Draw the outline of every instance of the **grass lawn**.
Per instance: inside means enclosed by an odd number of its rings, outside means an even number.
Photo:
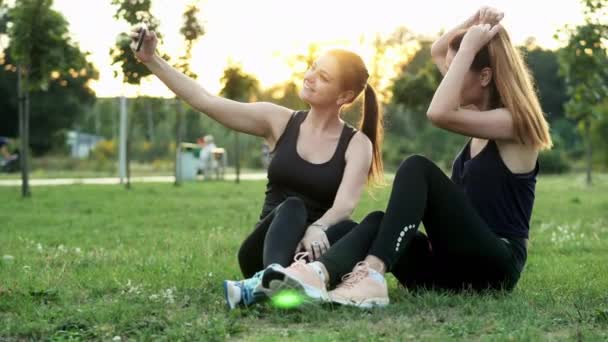
[[[136,184],[130,192],[118,186],[96,186],[34,187],[32,199],[20,200],[18,187],[0,189],[0,340],[73,339],[125,340],[129,339],[282,341],[286,339],[323,341],[368,340],[444,340],[450,338],[466,340],[608,340],[608,175],[597,175],[594,187],[584,187],[582,175],[540,177],[532,226],[528,262],[520,283],[511,294],[449,294],[434,292],[412,294],[398,285],[393,277],[389,276],[391,306],[370,311],[309,305],[290,311],[277,309],[268,304],[230,312],[224,307],[221,280],[240,277],[235,252],[258,218],[263,198],[264,182],[186,184],[179,189],[167,184]],[[369,211],[384,208],[390,189],[386,188],[364,198],[354,217],[359,220]]]

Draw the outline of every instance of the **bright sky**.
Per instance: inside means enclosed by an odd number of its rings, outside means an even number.
[[[229,58],[242,64],[245,70],[257,76],[264,87],[289,79],[291,71],[285,61],[287,56],[306,51],[309,43],[319,43],[324,46],[340,46],[366,55],[364,46],[359,45],[361,35],[371,39],[375,33],[388,34],[402,25],[417,33],[433,36],[443,29],[448,29],[464,20],[482,5],[494,6],[505,11],[504,24],[510,32],[514,41],[519,44],[534,36],[542,47],[553,48],[560,46],[552,37],[557,29],[568,23],[573,24],[582,22],[581,8],[577,0],[543,1],[517,0],[464,0],[458,1],[424,0],[383,0],[363,1],[341,0],[201,0],[199,4],[200,16],[207,32],[198,42],[194,49],[192,68],[199,76],[199,80],[209,91],[216,92],[220,90],[220,78]],[[109,51],[119,33],[128,30],[127,24],[114,20],[115,9],[108,0],[55,0],[55,8],[63,14],[69,22],[73,37],[83,50],[91,53],[90,59],[100,71],[100,79],[92,85],[98,96],[102,97],[122,95],[133,96],[137,94],[169,97],[173,94],[161,83],[154,78],[137,87],[122,85],[121,78],[114,78]],[[164,48],[174,59],[183,54],[183,45],[179,32],[185,7],[192,0],[154,0],[152,12],[161,21],[159,30],[165,35]]]

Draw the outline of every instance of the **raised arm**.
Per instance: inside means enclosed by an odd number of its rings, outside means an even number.
[[[434,63],[443,75],[445,75],[447,71],[446,60],[446,56],[449,47],[449,43],[454,36],[460,32],[476,24],[483,23],[488,23],[495,26],[504,17],[504,13],[490,7],[484,6],[479,9],[470,17],[459,25],[450,30],[442,35],[438,40],[434,42],[431,48],[431,55]]]
[[[479,111],[460,107],[460,97],[465,75],[469,70],[477,52],[502,28],[499,24],[492,27],[488,24],[473,25],[465,35],[458,51],[453,59],[447,72],[436,91],[427,111],[427,117],[438,127],[471,137],[501,140],[514,140],[516,135],[511,113],[505,107],[486,111]]]
[[[155,75],[180,98],[197,110],[207,115],[227,127],[235,130],[265,138],[273,146],[283,130],[293,111],[287,108],[270,103],[263,102],[253,103],[243,103],[227,99],[211,94],[197,82],[174,68],[156,54],[157,38],[153,31],[146,32],[143,44],[140,51],[136,51],[138,34],[142,27],[135,27],[131,33],[132,42],[131,46],[136,57]]]

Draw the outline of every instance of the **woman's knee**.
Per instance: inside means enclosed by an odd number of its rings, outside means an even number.
[[[384,217],[384,212],[380,211],[375,211],[370,213],[361,221],[360,226],[363,226],[367,228],[365,229],[372,229],[376,231],[377,232],[378,231]]]
[[[396,173],[395,177],[401,177],[414,175],[419,174],[426,174],[431,167],[436,166],[433,162],[427,158],[421,155],[412,155],[404,160],[400,165]]]
[[[292,196],[293,197],[289,197],[283,201],[280,205],[280,209],[283,210],[305,211],[306,209],[304,201],[298,197]]]
[[[418,154],[407,157],[401,164],[400,163],[399,170],[417,169],[423,169],[427,167],[431,164],[433,164],[433,162],[426,157]]]
[[[306,220],[307,216],[307,210],[305,204],[303,200],[297,197],[289,197],[284,201],[283,201],[277,209],[277,213],[282,213],[286,212],[289,213],[290,217],[296,218],[297,217]]]
[[[362,223],[364,222],[369,223],[377,223],[379,224],[382,220],[384,216],[384,212],[382,211],[375,211],[370,213],[360,222]]]

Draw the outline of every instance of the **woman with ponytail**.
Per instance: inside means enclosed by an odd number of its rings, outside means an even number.
[[[259,221],[252,232],[242,244],[238,253],[239,264],[246,279],[241,281],[225,281],[224,286],[227,303],[230,308],[251,304],[263,296],[261,281],[262,270],[269,267],[280,268],[289,265],[297,251],[306,251],[311,261],[317,259],[357,224],[349,219],[368,180],[372,181],[382,176],[381,144],[382,140],[382,120],[373,90],[367,83],[369,74],[361,58],[354,53],[342,50],[332,50],[318,58],[306,73],[299,97],[310,106],[310,110],[296,111],[271,103],[240,103],[211,94],[195,81],[173,68],[155,53],[157,40],[154,32],[144,32],[142,45],[137,49],[142,27],[136,27],[131,34],[133,41],[132,48],[137,58],[174,92],[194,108],[231,129],[264,138],[271,149],[271,161],[268,168],[268,180],[265,199]],[[354,128],[340,118],[341,110],[356,99],[365,90],[365,108],[359,129]]]
[[[432,162],[421,156],[408,157],[398,168],[386,212],[372,212],[319,259],[311,264],[299,259],[287,269],[266,271],[261,282],[269,288],[270,295],[282,288],[291,287],[302,291],[312,298],[360,307],[383,306],[390,302],[384,272],[392,272],[400,283],[411,290],[422,288],[456,291],[464,289],[481,290],[493,289],[512,290],[519,279],[527,257],[527,243],[530,219],[534,201],[539,152],[552,146],[547,122],[541,110],[530,75],[518,51],[512,44],[506,31],[499,23],[504,13],[484,6],[459,27],[444,34],[432,47],[432,58],[444,75],[428,109],[427,116],[437,127],[471,138],[454,161],[451,180]],[[426,235],[418,230],[423,223]],[[328,292],[326,288],[333,285],[338,287]]]
[[[250,305],[265,297],[266,290],[261,284],[261,276],[266,268],[280,269],[290,264],[297,252],[305,251],[310,262],[316,260],[357,224],[348,218],[356,206],[366,182],[374,182],[383,175],[381,154],[382,134],[382,121],[374,90],[367,84],[368,73],[362,59],[352,52],[341,50],[331,50],[315,61],[305,75],[300,98],[311,106],[311,110],[290,112],[289,117],[283,119],[283,131],[274,144],[272,159],[268,168],[268,181],[265,201],[260,219],[254,230],[241,245],[238,255],[241,270],[247,279],[239,281],[224,281],[224,288],[227,305],[231,309],[239,305]],[[355,100],[363,90],[365,103],[358,131],[340,118],[341,110]]]

